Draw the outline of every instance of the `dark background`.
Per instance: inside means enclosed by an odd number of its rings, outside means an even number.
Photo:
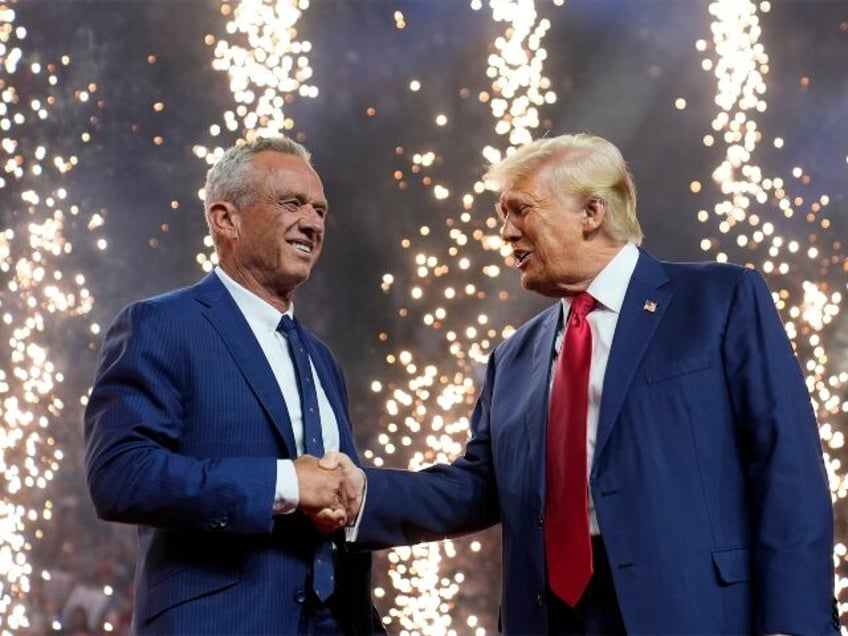
[[[111,1],[29,0],[0,6],[16,11],[6,38],[1,61],[19,46],[23,61],[0,69],[8,126],[0,130],[6,169],[0,193],[0,229],[14,232],[1,242],[0,334],[10,345],[0,383],[0,397],[23,399],[24,411],[46,420],[35,451],[8,443],[5,464],[21,464],[28,455],[47,467],[57,446],[65,455],[44,488],[5,488],[4,498],[40,512],[19,528],[32,573],[21,578],[5,573],[4,591],[28,609],[35,634],[67,624],[72,603],[89,607],[92,622],[110,621],[120,632],[131,596],[132,531],[97,522],[88,502],[81,472],[81,411],[94,369],[100,335],[116,312],[131,300],[194,282],[202,275],[197,255],[209,253],[199,194],[207,166],[192,150],[195,146],[231,145],[238,135],[227,131],[214,139],[208,131],[234,103],[226,74],[212,68],[213,50],[203,39],[240,41],[227,33],[220,3],[209,0]],[[463,0],[313,0],[296,24],[299,39],[312,42],[307,55],[317,98],[292,97],[284,108],[322,176],[331,207],[328,236],[320,264],[295,299],[298,315],[334,349],[346,371],[357,438],[368,460],[405,467],[416,449],[425,453],[424,462],[448,459],[424,439],[434,411],[433,398],[408,388],[426,364],[436,365],[443,387],[479,375],[482,357],[452,353],[446,336],[486,315],[494,332],[483,352],[549,301],[523,292],[501,258],[472,238],[464,250],[473,266],[462,272],[449,252],[451,228],[490,233],[491,194],[475,195],[470,222],[459,221],[461,193],[470,192],[485,169],[482,147],[508,145],[493,132],[495,120],[477,94],[491,89],[486,60],[506,25],[492,20],[488,4],[476,12]],[[552,23],[541,44],[549,53],[543,67],[558,101],[539,108],[541,124],[532,135],[590,131],[613,140],[629,161],[638,186],[645,247],[659,258],[687,260],[710,259],[723,251],[732,260],[760,267],[769,258],[766,247],[738,247],[735,232],[722,234],[715,219],[699,223],[698,210],[710,210],[723,196],[710,175],[724,158],[725,144],[703,145],[716,112],[716,78],[700,64],[715,51],[696,52],[696,40],[711,42],[709,3],[692,0],[571,0],[562,5],[536,0],[536,11]],[[768,55],[766,112],[749,114],[764,136],[750,162],[785,182],[786,190],[801,199],[791,220],[779,214],[775,195],[755,211],[776,226],[775,233],[802,245],[786,273],[769,281],[796,301],[805,280],[846,296],[846,155],[848,151],[848,3],[834,0],[774,0],[760,17],[761,43]],[[400,610],[387,553],[379,554],[375,565],[379,605],[397,633],[401,626],[442,634],[434,615],[449,614],[456,632],[496,631],[499,585],[498,532],[494,530],[441,550],[442,563],[420,589],[444,588],[444,605],[431,611]],[[819,411],[829,458],[840,459],[847,412],[848,330],[844,300],[833,296],[834,320],[816,329],[797,321],[799,358],[819,360],[836,406]],[[26,341],[44,348],[55,384],[29,400],[17,356]],[[842,467],[831,464],[839,543],[846,534]],[[57,255],[43,249],[31,238],[57,214],[61,208]],[[433,254],[450,268],[445,276],[418,277],[415,254]],[[413,394],[414,404],[393,417],[385,408],[395,388]],[[51,282],[74,296],[67,308],[49,306],[47,286]],[[473,385],[445,414],[461,421],[473,404]],[[479,294],[446,302],[443,288],[476,283]],[[436,152],[437,161],[417,174],[409,169],[413,152]],[[419,418],[423,431],[403,447],[404,417]],[[436,201],[422,176],[449,187],[451,198]],[[386,358],[409,350],[418,366],[413,372]],[[45,280],[27,283],[26,264],[45,266]],[[5,400],[1,411],[8,429],[16,428],[14,405]],[[54,169],[53,156],[78,158],[72,171]],[[431,327],[421,319],[440,306],[448,316]],[[479,273],[485,264],[501,264],[501,276],[491,279]],[[826,359],[809,341],[811,331],[819,332]],[[824,211],[808,214],[822,194],[830,197]],[[18,157],[26,173],[16,177],[8,165]],[[67,190],[63,203],[45,201],[60,188]],[[31,100],[40,99],[48,115],[39,119]],[[448,436],[461,445],[466,433],[461,426]],[[419,302],[408,295],[414,284],[425,290]],[[445,127],[433,124],[437,112],[449,116]],[[387,272],[396,279],[387,291],[380,288]],[[39,204],[27,203],[27,191],[39,192]],[[423,83],[418,93],[407,88],[412,77]],[[806,258],[808,244],[820,248],[817,258]],[[393,12],[402,12],[406,27],[398,29]],[[701,250],[703,238],[713,238],[713,249]],[[37,147],[46,147],[46,160],[37,160]]]

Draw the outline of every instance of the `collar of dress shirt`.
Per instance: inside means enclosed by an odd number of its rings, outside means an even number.
[[[627,242],[616,255],[599,273],[592,281],[587,290],[596,300],[599,305],[616,313],[620,311],[626,291],[639,257],[639,249],[631,242]],[[562,302],[565,317],[569,314],[572,297],[563,297]]]
[[[220,267],[215,267],[214,271],[229,292],[244,315],[254,330],[269,333],[275,332],[283,314],[249,290],[241,285],[224,272]],[[284,314],[293,317],[293,302]]]

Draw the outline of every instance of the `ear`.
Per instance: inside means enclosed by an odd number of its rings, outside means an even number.
[[[213,234],[230,241],[237,240],[240,235],[240,219],[237,208],[229,202],[223,201],[217,201],[209,205],[206,215],[209,226]]]
[[[583,210],[584,214],[583,223],[584,229],[587,233],[592,232],[600,228],[605,218],[607,209],[605,200],[598,197],[591,197],[586,203]]]

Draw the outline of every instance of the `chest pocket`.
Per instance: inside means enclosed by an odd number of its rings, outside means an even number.
[[[652,384],[672,380],[675,378],[691,374],[711,368],[715,365],[714,356],[710,354],[702,354],[700,355],[690,356],[683,359],[673,360],[661,365],[653,366],[645,370],[645,379],[647,384]]]

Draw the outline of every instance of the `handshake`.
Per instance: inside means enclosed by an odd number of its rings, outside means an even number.
[[[330,534],[348,525],[353,525],[359,513],[365,490],[365,474],[346,454],[338,452],[328,452],[321,458],[305,454],[293,461],[297,476],[299,492],[299,510],[311,518],[319,532],[323,534]]]

